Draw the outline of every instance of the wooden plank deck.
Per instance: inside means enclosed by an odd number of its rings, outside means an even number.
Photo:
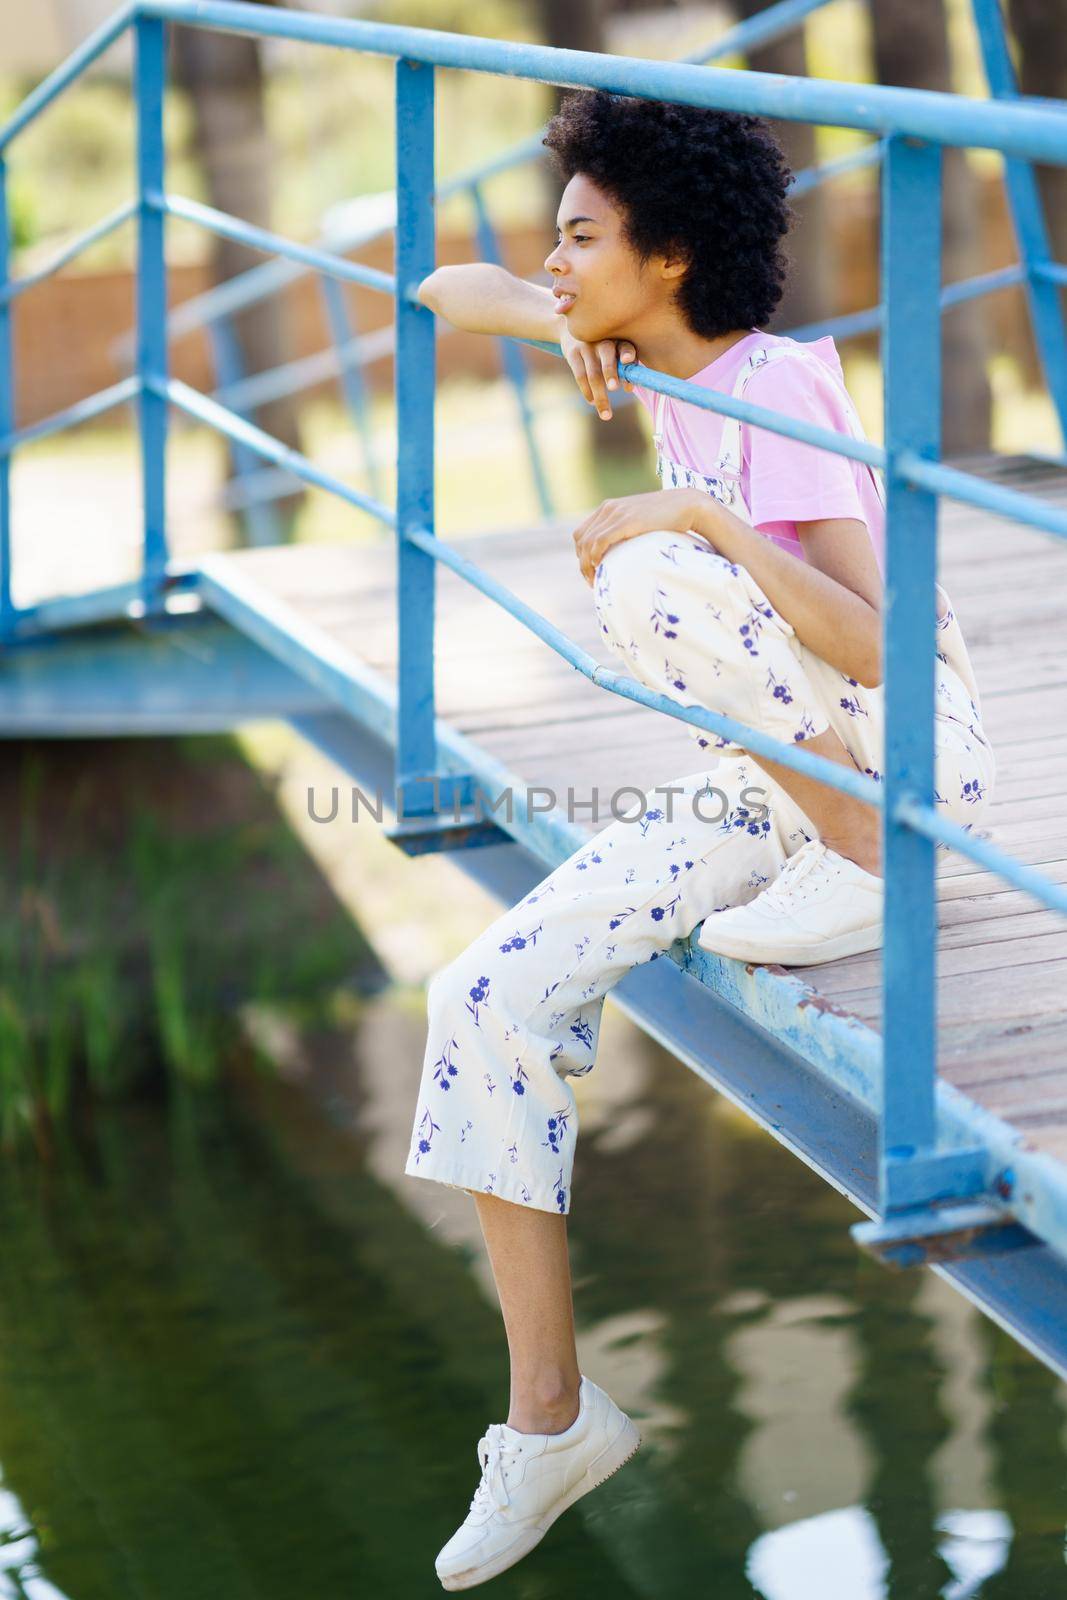
[[[1067,878],[1067,555],[1053,538],[951,502],[941,504],[940,575],[958,614],[978,678],[984,721],[999,760],[995,792],[982,836],[1062,884]],[[1067,920],[959,855],[943,853],[939,860],[938,1058],[940,1074],[978,1103],[1025,1132],[1032,1146],[1067,1162]],[[628,783],[646,789],[702,767],[701,753],[681,725],[597,688],[520,624],[442,565],[438,570],[437,714],[526,782],[587,798],[595,784],[606,810],[612,791]],[[391,539],[374,546],[304,546],[241,551],[224,557],[287,609],[391,683],[396,681],[395,553]],[[599,635],[591,591],[577,571],[569,519],[533,529],[450,541],[604,663],[622,669]],[[875,1030],[881,1025],[881,952],[790,971]],[[1049,464],[1021,457],[959,464],[1062,505],[1067,501],[1067,473]],[[578,811],[581,830],[592,836],[611,820],[608,812],[595,824]]]

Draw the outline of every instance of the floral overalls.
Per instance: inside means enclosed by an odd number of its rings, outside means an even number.
[[[738,745],[687,724],[700,752],[698,769],[657,786],[549,873],[523,901],[502,913],[459,957],[433,975],[428,991],[428,1035],[405,1174],[547,1210],[568,1213],[578,1119],[571,1079],[593,1070],[604,995],[625,973],[691,935],[707,914],[754,899],[817,828],[791,796]],[[696,534],[659,530],[611,546],[596,569],[594,599],[602,635],[637,680],[686,706],[705,706],[794,743],[835,728],[859,769],[880,782],[884,740],[884,688],[865,688],[805,647],[745,567],[729,561]],[[995,774],[994,754],[982,729],[977,685],[950,599],[938,584],[947,610],[937,621],[935,720],[935,803],[963,827],[972,827],[988,806]],[[654,433],[662,486],[693,485],[718,498],[746,523],[751,521],[741,490],[741,424],[727,418],[720,457],[707,477],[663,456],[660,403]],[[755,367],[798,351],[756,349],[734,386],[738,396]],[[863,432],[849,401],[850,429]]]

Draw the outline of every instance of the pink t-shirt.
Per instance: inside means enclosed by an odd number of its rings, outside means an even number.
[[[880,572],[884,578],[885,510],[869,469],[862,463],[746,423],[742,425],[741,491],[755,528],[804,561],[806,555],[796,532],[796,521],[836,518],[858,519],[867,526]],[[815,364],[802,358],[775,360],[751,373],[742,398],[845,434],[850,431],[844,404],[831,374],[843,385],[844,375],[833,338],[828,335],[802,346],[826,368],[826,378]],[[719,457],[725,416],[666,396],[662,414],[663,452],[667,458],[702,474],[711,473]],[[742,368],[755,347],[799,347],[799,341],[755,329],[688,381],[731,394]],[[633,391],[654,418],[657,395],[636,383]]]

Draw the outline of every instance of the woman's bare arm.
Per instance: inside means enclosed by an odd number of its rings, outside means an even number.
[[[878,586],[880,582],[865,524],[857,519],[825,519],[797,522],[796,527],[808,560],[801,560],[746,523],[712,497],[697,491],[693,528],[728,559],[746,567],[763,590],[770,603],[792,624],[798,638],[825,661],[869,689],[882,684],[882,609]]]
[[[551,290],[518,278],[491,262],[440,266],[420,283],[417,291],[420,302],[459,328],[477,332],[541,340],[558,344],[584,398],[595,407],[604,421],[613,417],[608,387],[619,387],[618,361],[635,362],[637,352],[629,341],[603,340],[593,344],[571,338],[563,317],[555,313],[555,298]],[[624,387],[632,391],[633,385],[626,380]]]
[[[503,268],[491,263],[441,265],[418,285],[419,301],[457,327],[471,331],[560,343],[563,319],[554,312],[555,299],[550,289],[518,278]]]

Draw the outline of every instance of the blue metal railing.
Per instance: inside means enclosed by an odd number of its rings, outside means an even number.
[[[1063,445],[1067,448],[1067,361],[1067,348],[1054,285],[1062,269],[1049,260],[1048,238],[1031,169],[1019,162],[1008,170],[1008,200],[1021,258],[1017,264],[941,288],[941,310],[1023,283],[1034,322],[1047,337],[1037,339],[1038,356],[1057,413]],[[336,312],[344,306],[337,283],[322,278],[331,306],[329,319],[334,332],[334,361],[305,359],[264,374],[240,391],[244,403],[255,404],[255,396],[290,397],[337,373],[360,436],[369,482],[377,493],[377,476],[364,387],[358,375],[364,362],[381,358],[381,343],[345,341]],[[251,269],[186,303],[171,319],[171,337],[206,328],[218,358],[216,368],[222,387],[214,397],[225,401],[234,388],[236,343],[229,322],[234,312],[280,291],[312,268],[284,259]],[[500,245],[484,196],[485,181],[544,156],[540,133],[440,185],[436,191],[439,203],[463,192],[474,206],[477,243],[482,259],[502,264]],[[728,30],[720,39],[683,59],[701,65],[751,51],[780,37],[833,0],[776,0],[775,4]],[[500,337],[502,367],[514,393],[537,498],[544,516],[556,514],[552,489],[539,446],[526,366],[519,341]],[[1017,98],[1018,88],[1004,40],[999,0],[972,0],[980,48],[991,90],[997,97]],[[277,523],[265,522],[266,503],[290,491],[293,481],[285,474],[256,470],[246,452],[235,446],[235,466],[244,493],[228,495],[231,503],[251,507],[253,541],[278,535]],[[856,151],[797,173],[790,192],[794,199],[845,173],[881,164],[885,141],[876,140]],[[826,335],[847,339],[881,330],[882,304],[786,330],[796,339],[813,340]],[[372,228],[342,229],[330,242],[334,253],[366,244],[390,231],[391,222]],[[624,389],[614,402],[621,406],[633,401]],[[584,404],[575,393],[568,402],[578,409]]]
[[[938,1146],[935,1003],[936,917],[934,846],[940,841],[1056,910],[1067,913],[1067,891],[937,813],[934,806],[933,713],[937,497],[943,495],[998,512],[1065,540],[1067,516],[1035,498],[943,466],[939,454],[941,145],[997,149],[1016,162],[1067,164],[1067,108],[810,80],[608,56],[288,12],[222,0],[143,0],[115,17],[40,87],[0,133],[0,151],[128,25],[136,30],[139,257],[137,371],[131,379],[31,428],[15,431],[11,413],[10,305],[31,280],[11,284],[6,277],[6,243],[0,246],[0,620],[9,641],[41,629],[41,617],[11,607],[7,462],[16,445],[135,398],[139,401],[145,499],[142,604],[147,615],[163,614],[171,586],[195,584],[195,575],[168,568],[164,516],[166,409],[174,404],[271,463],[331,492],[395,530],[398,541],[399,680],[396,725],[397,786],[407,816],[432,814],[424,783],[437,777],[439,806],[470,802],[473,775],[440,772],[436,746],[433,644],[436,562],[444,564],[503,607],[600,687],[733,741],[879,808],[886,870],[881,1114],[879,1140],[881,1210],[903,1215],[940,1201],[987,1193],[991,1180],[983,1146],[947,1149]],[[882,141],[885,448],[634,364],[619,371],[656,391],[879,467],[887,478],[886,751],[883,783],[704,708],[689,708],[599,664],[536,612],[434,534],[434,316],[418,302],[417,286],[434,265],[434,67],[445,66],[868,130]],[[396,58],[397,245],[395,277],[286,240],[165,194],[162,139],[163,21],[319,43]],[[397,511],[339,481],[222,404],[168,376],[164,228],[167,215],[183,215],[342,278],[365,282],[395,299],[398,438]],[[1032,277],[1055,285],[1064,273],[1039,253]]]

